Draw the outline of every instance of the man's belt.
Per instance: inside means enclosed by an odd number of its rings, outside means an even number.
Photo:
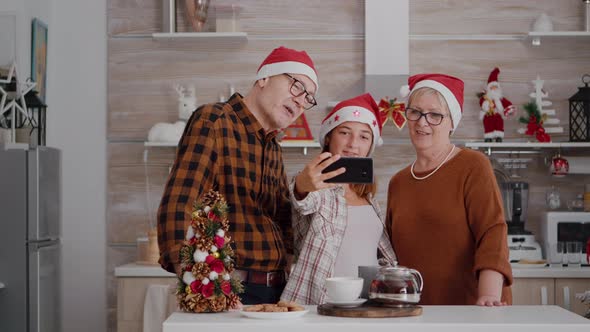
[[[264,285],[267,287],[275,287],[284,285],[286,283],[285,272],[283,271],[265,272],[250,270],[236,270],[232,273],[245,283],[249,283],[253,284]]]

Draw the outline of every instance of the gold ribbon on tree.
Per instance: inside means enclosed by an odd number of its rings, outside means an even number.
[[[381,99],[378,105],[379,107],[379,113],[383,127],[390,118],[399,131],[404,127],[407,121],[405,114],[405,103],[396,103],[397,98],[391,99],[387,97]]]

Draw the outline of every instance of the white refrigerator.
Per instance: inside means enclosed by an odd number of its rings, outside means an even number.
[[[60,331],[60,314],[61,310],[60,289],[60,257],[61,177],[60,150],[42,146],[31,148],[15,145],[0,145],[0,331],[55,332]]]

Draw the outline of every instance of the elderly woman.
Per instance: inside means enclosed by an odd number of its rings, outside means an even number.
[[[511,303],[512,272],[508,259],[507,228],[503,215],[501,198],[490,162],[482,153],[457,147],[449,141],[451,135],[458,125],[462,114],[463,92],[464,84],[460,79],[442,74],[422,74],[409,77],[410,92],[406,114],[411,142],[416,152],[416,161],[393,176],[389,184],[386,224],[400,264],[420,271],[425,281],[420,304],[471,305],[499,306]]]
[[[377,184],[332,184],[325,181],[344,172],[343,167],[331,172],[321,173],[324,169],[342,156],[347,157],[366,157],[372,154],[376,146],[381,144],[381,122],[378,116],[378,107],[370,94],[365,94],[342,102],[335,106],[333,110],[322,122],[320,133],[320,143],[323,147],[323,152],[312,160],[294,179],[290,185],[290,195],[293,206],[293,224],[296,261],[281,297],[282,300],[295,301],[301,304],[320,304],[326,302],[325,278],[335,276],[358,276],[358,265],[377,265],[378,253],[390,262],[396,259],[385,228],[384,220],[377,202],[374,198]]]

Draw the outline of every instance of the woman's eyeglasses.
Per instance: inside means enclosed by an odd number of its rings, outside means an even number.
[[[449,116],[439,113],[433,112],[429,112],[425,113],[415,109],[411,108],[406,108],[405,113],[407,120],[414,121],[419,121],[420,117],[424,117],[429,124],[435,126],[441,124],[444,118]]]
[[[309,93],[306,89],[304,85],[301,81],[286,73],[284,75],[288,76],[293,81],[290,87],[290,92],[294,97],[298,97],[305,94],[305,98],[304,109],[308,110],[312,108],[317,105],[315,97]]]

